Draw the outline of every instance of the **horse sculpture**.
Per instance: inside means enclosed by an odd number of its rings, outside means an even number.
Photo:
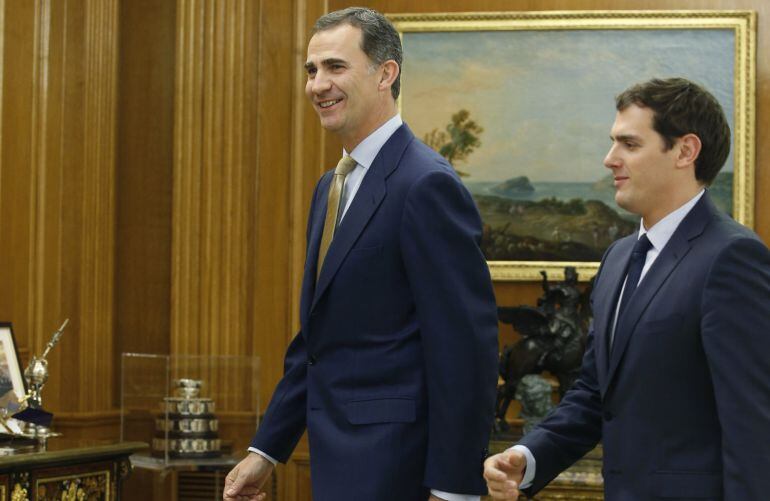
[[[505,346],[500,358],[499,373],[505,383],[498,389],[496,411],[495,432],[507,431],[509,426],[505,419],[506,412],[521,380],[526,374],[539,374],[547,370],[559,380],[559,392],[562,397],[577,379],[585,347],[585,339],[590,318],[589,299],[591,284],[582,294],[577,287],[578,275],[574,267],[565,267],[565,281],[555,285],[549,284],[546,271],[541,271],[543,294],[538,300],[538,306],[498,307],[498,316],[501,322],[511,324],[523,337],[515,344]]]

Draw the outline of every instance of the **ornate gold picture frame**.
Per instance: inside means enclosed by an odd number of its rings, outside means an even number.
[[[614,190],[602,161],[610,143],[608,136],[615,115],[614,96],[633,84],[655,77],[684,76],[704,86],[718,98],[726,111],[733,132],[732,155],[710,190],[713,198],[740,223],[753,226],[754,192],[756,13],[746,11],[553,11],[549,12],[521,12],[388,15],[402,36],[404,55],[400,104],[402,115],[415,134],[445,156],[462,177],[478,204],[484,224],[483,248],[494,280],[540,280],[539,270],[546,270],[551,278],[561,279],[564,266],[576,266],[582,281],[594,276],[601,255],[611,241],[635,230],[639,220],[614,205]]]

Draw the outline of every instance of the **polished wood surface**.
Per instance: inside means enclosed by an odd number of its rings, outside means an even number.
[[[60,2],[40,0],[33,2],[3,2],[2,107],[0,153],[0,269],[7,285],[0,293],[0,318],[13,322],[19,347],[32,354],[40,354],[53,333],[67,316],[72,318],[63,341],[49,356],[50,380],[43,395],[46,407],[79,413],[112,408],[115,382],[111,355],[114,349],[114,286],[115,154],[117,79],[117,0]]]

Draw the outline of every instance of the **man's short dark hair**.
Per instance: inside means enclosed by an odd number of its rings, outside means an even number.
[[[722,107],[713,95],[702,87],[683,78],[670,78],[666,79],[654,79],[634,85],[616,97],[616,110],[622,111],[632,105],[649,108],[653,111],[653,129],[662,136],[667,149],[672,148],[676,140],[690,133],[697,135],[702,143],[701,151],[695,163],[695,176],[697,180],[707,185],[711,184],[728,157],[730,148],[730,129]]]
[[[348,24],[360,29],[362,33],[361,49],[375,65],[380,65],[389,60],[393,60],[398,64],[399,74],[391,86],[391,92],[394,99],[398,98],[400,91],[400,73],[403,57],[401,41],[398,33],[393,25],[380,13],[372,9],[361,7],[351,7],[329,13],[317,20],[312,30],[312,34],[334,28],[343,24]]]

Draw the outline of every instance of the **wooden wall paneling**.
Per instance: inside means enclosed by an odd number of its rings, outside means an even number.
[[[256,4],[246,0],[232,1],[178,0],[176,17],[177,21],[171,266],[171,353],[175,355],[242,355],[251,353],[254,239],[250,232],[254,208],[256,169],[256,148],[254,139],[257,116],[255,98],[258,28]],[[223,410],[249,405],[249,381],[238,381],[234,372],[204,370],[203,374],[208,383],[243,389],[232,393],[237,402],[219,401],[218,406]]]
[[[203,271],[199,262],[201,225],[199,205],[201,199],[202,159],[202,126],[203,76],[202,61],[204,29],[203,22],[204,3],[191,0],[179,0],[177,4],[177,28],[175,97],[172,228],[171,349],[171,353],[200,353],[200,346],[191,346],[199,336],[200,329],[199,300],[202,293],[199,276]]]
[[[114,289],[115,212],[115,145],[117,96],[118,18],[118,0],[85,0],[85,70],[84,145],[83,232],[83,251],[80,256],[82,269],[80,322],[81,348],[77,359],[81,369],[80,385],[84,390],[77,410],[86,411],[109,409],[112,404],[112,376]]]
[[[293,455],[290,461],[286,466],[287,488],[284,499],[287,501],[302,501],[312,499],[312,494],[310,472],[310,457],[308,452],[298,452]]]
[[[35,2],[8,2],[4,8],[3,115],[0,234],[6,243],[0,261],[14,285],[0,301],[3,316],[15,323],[19,346],[37,355],[66,315],[73,319],[65,337],[49,357],[51,378],[44,393],[45,405],[55,411],[100,411],[111,406],[111,373],[112,269],[114,217],[113,205],[115,74],[117,52],[116,33],[116,1],[90,2],[39,0]],[[69,383],[66,395],[61,395],[66,379]]]
[[[260,394],[263,412],[283,371],[283,358],[286,346],[293,335],[291,328],[291,255],[289,244],[291,240],[292,153],[291,143],[294,129],[293,118],[295,65],[296,59],[293,32],[295,28],[295,2],[277,2],[261,1],[259,21],[259,71],[257,108],[258,120],[256,133],[258,174],[255,218],[251,222],[255,240],[255,289],[253,298],[254,324],[250,335],[253,340],[252,352],[261,357],[263,367]]]
[[[171,243],[171,220],[173,152],[175,25],[176,3],[165,0],[134,0],[120,2],[120,50],[119,69],[120,81],[117,156],[117,205],[115,299],[116,305],[114,370],[119,385],[120,354],[125,352],[168,354],[170,349]],[[118,387],[115,393],[117,400],[120,392]]]
[[[40,355],[51,335],[67,317],[73,317],[62,343],[49,355],[50,385],[46,385],[43,395],[45,407],[61,408],[59,390],[61,373],[79,377],[79,368],[70,366],[68,354],[78,353],[82,338],[78,312],[79,302],[72,301],[63,287],[80,284],[80,268],[76,255],[69,251],[82,245],[82,233],[76,225],[79,207],[77,201],[68,199],[66,194],[72,189],[75,193],[82,191],[82,183],[74,179],[70,182],[72,158],[83,159],[83,137],[71,151],[62,147],[70,138],[67,133],[67,128],[82,126],[82,114],[71,114],[68,108],[72,103],[83,104],[79,96],[67,95],[67,83],[76,75],[82,75],[81,65],[67,63],[67,55],[77,51],[82,55],[82,46],[77,38],[68,33],[70,25],[79,21],[65,5],[47,2],[36,2],[35,52],[41,60],[33,64],[33,89],[32,170],[37,180],[34,189],[35,205],[30,207],[30,216],[34,217],[35,251],[30,257],[32,271],[30,282],[32,289],[29,304],[33,311],[31,355]],[[71,400],[68,411],[76,409]]]
[[[325,134],[315,111],[309,103],[305,93],[305,86],[307,79],[304,67],[311,30],[315,20],[326,12],[326,2],[322,0],[297,0],[295,4],[294,44],[293,79],[293,96],[292,117],[293,125],[291,174],[292,178],[291,207],[291,226],[292,230],[290,243],[291,261],[291,298],[290,309],[292,334],[299,332],[299,300],[303,276],[307,241],[306,235],[308,212],[316,183],[322,173],[332,167],[327,164],[324,152],[325,142],[324,138]]]
[[[33,79],[32,66],[34,41],[35,5],[27,2],[4,2],[2,89],[2,157],[0,165],[0,236],[5,245],[0,246],[0,265],[4,271],[6,286],[0,289],[0,317],[14,323],[17,345],[30,346],[32,338],[33,314],[29,299],[31,293],[29,256],[33,253],[33,240],[30,235],[30,227],[33,223],[30,208],[33,204],[33,170],[31,166],[31,144]]]

